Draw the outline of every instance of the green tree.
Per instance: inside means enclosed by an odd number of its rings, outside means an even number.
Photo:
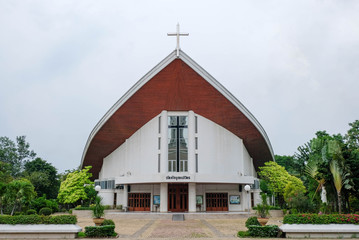
[[[304,195],[306,191],[306,189],[303,184],[301,180],[293,176],[290,176],[287,184],[285,188],[283,193],[284,199],[287,203],[290,203],[294,197],[298,196],[298,194]]]
[[[279,202],[282,206],[284,203],[280,200],[284,198],[284,194],[286,186],[290,183],[298,189],[304,189],[305,192],[305,188],[301,180],[289,174],[285,169],[285,168],[272,161],[270,161],[265,163],[265,166],[261,167],[259,167],[260,171],[259,173],[258,173],[261,178],[262,179],[266,181],[268,185],[268,187],[272,192],[276,193],[279,198]]]
[[[282,155],[284,156],[279,155],[275,155],[275,162],[284,167],[288,173],[295,176],[299,176],[301,175],[301,171],[302,165],[300,161],[293,156],[288,156]]]
[[[86,200],[88,197],[85,190],[85,186],[93,184],[93,182],[89,179],[93,176],[92,175],[89,171],[92,167],[90,166],[86,166],[85,168],[79,171],[75,171],[67,175],[66,179],[62,182],[61,183],[59,192],[58,197],[59,202],[65,204],[72,204],[77,202],[80,200]]]
[[[10,164],[11,168],[11,175],[14,177],[18,177],[23,169],[24,164],[29,161],[33,159],[36,155],[34,151],[30,150],[30,146],[28,142],[26,142],[26,136],[17,136],[16,139],[16,143],[7,137],[0,137],[0,161]]]
[[[0,161],[0,206],[1,216],[3,213],[3,206],[5,202],[5,197],[7,186],[8,183],[11,182],[12,179],[11,174],[11,166],[8,164]]]
[[[354,187],[349,191],[352,198],[355,201],[359,202],[359,147],[359,120],[357,120],[352,123],[349,123],[350,128],[344,138],[346,143],[347,147],[343,149],[343,155],[344,155],[346,159],[346,163],[349,167],[352,174],[352,179]],[[358,212],[359,208],[357,208]]]
[[[24,176],[31,181],[34,186],[38,196],[46,195],[50,199],[56,199],[60,185],[60,180],[59,180],[56,168],[51,164],[40,158],[36,158],[35,160],[27,162],[25,166]]]
[[[29,204],[34,197],[36,196],[36,192],[34,191],[34,187],[29,180],[25,179],[20,179],[18,180],[14,180],[9,183],[6,188],[6,192],[5,195],[6,201],[9,206],[12,206],[11,214],[12,216],[17,207],[21,212],[21,208],[25,205]]]

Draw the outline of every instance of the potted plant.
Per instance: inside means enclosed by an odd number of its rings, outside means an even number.
[[[257,205],[257,213],[259,216],[258,220],[261,225],[264,226],[268,222],[269,218],[266,216],[269,216],[269,206],[267,202],[267,195],[263,193],[262,195],[261,193],[262,203]]]
[[[96,226],[100,226],[103,222],[104,220],[103,215],[104,217],[104,211],[105,207],[101,204],[101,197],[97,196],[96,195],[95,202],[95,206],[93,208],[93,222],[94,222]]]

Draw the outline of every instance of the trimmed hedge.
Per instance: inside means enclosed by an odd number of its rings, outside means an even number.
[[[237,233],[237,237],[242,238],[246,238],[250,237],[250,235],[248,231],[240,231]]]
[[[248,226],[248,234],[253,237],[271,237],[269,238],[277,237],[279,233],[279,227],[276,225],[270,225],[260,226],[250,225],[252,226]]]
[[[256,216],[251,216],[253,217],[250,217],[246,220],[245,225],[247,228],[251,225],[260,226],[261,226],[261,225],[258,220]]]
[[[38,215],[19,215],[15,216],[5,215],[0,215],[0,224],[13,224],[11,225],[18,224],[42,224],[42,217]]]
[[[86,226],[85,229],[85,233],[86,237],[107,237],[114,236],[118,235],[114,232],[115,226],[113,225],[107,225],[105,226]]]
[[[77,222],[77,217],[74,215],[59,215],[55,216],[51,216],[49,220],[49,224],[76,224]]]
[[[32,215],[37,214],[36,210],[32,209],[30,209],[26,211],[26,215]]]
[[[11,225],[18,224],[76,224],[77,222],[77,217],[74,215],[67,215],[47,216],[41,216],[37,215],[33,214],[35,215],[20,215],[16,216],[4,215],[0,215],[0,224],[13,224]]]
[[[111,225],[115,225],[114,221],[110,219],[105,219],[102,224],[102,226]]]
[[[51,208],[45,207],[43,208],[41,208],[39,212],[39,216],[40,215],[48,216],[51,215],[52,211]]]
[[[359,215],[357,214],[289,214],[291,215],[286,215],[283,220],[284,225],[285,224],[359,224]]]
[[[277,206],[267,205],[269,206],[269,210],[281,210],[283,209],[279,206]],[[257,207],[254,207],[251,209],[256,210],[257,210]]]
[[[93,207],[86,207],[78,206],[73,209],[75,210],[93,210]]]

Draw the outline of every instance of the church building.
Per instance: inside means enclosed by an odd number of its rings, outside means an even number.
[[[87,141],[82,157],[81,168],[91,165],[95,184],[101,186],[99,193],[105,205],[117,206],[121,205],[129,211],[177,212],[233,211],[248,211],[248,207],[256,205],[259,200],[259,187],[256,170],[265,162],[274,160],[272,147],[264,129],[247,108],[207,72],[186,54],[178,47],[150,71],[122,96],[94,127]],[[249,191],[244,190],[245,184],[251,187]]]

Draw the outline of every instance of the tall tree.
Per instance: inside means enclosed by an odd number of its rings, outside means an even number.
[[[258,174],[261,178],[267,182],[269,188],[272,192],[276,193],[279,198],[279,202],[281,205],[284,204],[281,200],[285,198],[284,197],[285,190],[288,184],[291,183],[291,189],[295,188],[296,189],[300,192],[305,192],[305,188],[301,180],[298,178],[289,174],[285,169],[285,168],[272,161],[270,161],[265,163],[264,167],[259,167],[260,170]]]
[[[0,137],[0,161],[10,164],[11,168],[11,175],[14,177],[18,177],[23,169],[25,163],[33,159],[36,155],[34,151],[30,150],[30,146],[28,142],[26,142],[26,136],[17,136],[16,139],[16,143],[7,137]]]
[[[7,163],[1,162],[0,160],[0,206],[1,216],[3,213],[3,206],[5,202],[6,196],[6,192],[8,183],[11,182],[12,179],[11,174],[11,166]]]
[[[66,179],[62,182],[61,183],[59,192],[58,197],[59,202],[65,204],[72,204],[77,202],[80,200],[86,200],[88,197],[87,192],[86,194],[85,186],[93,184],[93,182],[89,179],[93,176],[92,175],[89,171],[92,167],[90,166],[86,166],[85,168],[79,171],[75,171],[71,173],[67,174],[67,175]]]
[[[22,207],[23,206],[30,203],[32,199],[36,196],[36,192],[34,191],[34,187],[29,180],[25,179],[17,179],[19,180],[14,180],[9,183],[6,187],[6,191],[5,195],[7,204],[12,207],[11,211],[11,215],[13,215],[17,207],[20,211]]]
[[[299,176],[301,175],[300,171],[301,167],[301,164],[292,156],[288,156],[282,155],[284,156],[279,155],[275,155],[275,162],[284,167],[288,173],[292,175]]]
[[[57,198],[58,191],[60,186],[60,182],[58,176],[56,168],[51,164],[40,158],[36,158],[35,160],[27,162],[25,166],[24,176],[31,181],[34,186],[38,196],[43,196],[41,195],[46,194],[47,198],[52,199]]]

